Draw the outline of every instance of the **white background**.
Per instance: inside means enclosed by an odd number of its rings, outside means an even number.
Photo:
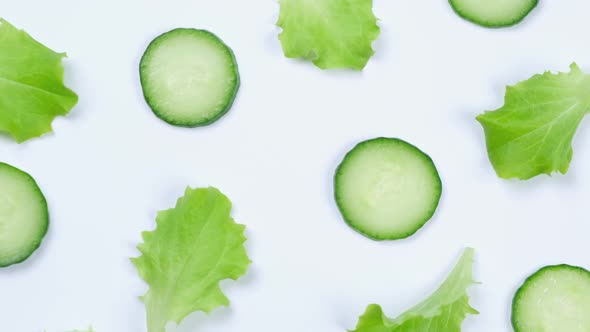
[[[81,100],[69,116],[54,121],[55,132],[20,145],[0,136],[0,160],[21,168],[36,177],[50,204],[52,227],[41,248],[24,264],[0,270],[0,332],[60,332],[93,324],[98,332],[145,332],[145,311],[138,297],[147,290],[128,258],[136,255],[141,231],[153,229],[156,211],[172,207],[186,186],[217,186],[234,201],[234,219],[248,226],[247,250],[254,262],[247,275],[235,283],[223,282],[232,307],[215,310],[211,315],[193,314],[175,331],[248,332],[342,332],[355,326],[358,317],[369,303],[380,303],[392,317],[431,294],[450,270],[464,246],[476,248],[475,277],[484,284],[470,288],[471,302],[482,314],[467,318],[463,331],[501,332],[510,330],[509,316],[512,294],[526,276],[542,266],[559,262],[590,267],[588,202],[590,191],[590,123],[584,121],[575,140],[573,161],[568,175],[542,176],[526,182],[500,180],[487,160],[482,129],[473,118],[480,112],[502,106],[504,87],[546,70],[566,70],[573,60],[590,73],[590,3],[586,0],[545,0],[519,27],[501,30],[482,29],[457,17],[445,1],[408,1],[376,0],[375,11],[383,31],[375,45],[376,53],[363,72],[322,71],[308,63],[284,58],[277,37],[278,3],[268,0],[116,0],[88,1],[70,0],[0,0],[0,15],[56,51],[67,51],[65,82],[79,94]],[[418,234],[405,241],[378,243],[358,235],[344,224],[332,199],[332,175],[341,158],[356,142],[378,136],[395,136],[410,141],[432,156],[443,178],[444,194],[436,216]],[[143,101],[138,78],[138,61],[150,39],[175,27],[205,28],[218,34],[236,52],[243,84],[233,109],[217,123],[206,128],[186,129],[173,127],[156,118]]]

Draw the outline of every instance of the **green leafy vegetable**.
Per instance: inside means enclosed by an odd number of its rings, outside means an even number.
[[[475,283],[472,277],[472,270],[474,250],[468,247],[451,273],[439,289],[424,301],[404,313],[395,319],[391,319],[384,315],[380,306],[375,304],[369,306],[364,314],[360,317],[357,327],[353,332],[428,332],[435,331],[456,332],[461,331],[461,324],[468,314],[478,314],[478,312],[469,305],[469,299],[466,291],[469,286]]]
[[[91,327],[89,327],[89,329],[84,331],[82,330],[74,330],[68,332],[95,332],[95,330]],[[47,332],[46,330],[43,332]]]
[[[74,107],[78,100],[78,96],[64,85],[63,80],[64,70],[62,64],[63,53],[56,53],[35,40],[25,32],[16,28],[4,20],[0,18],[0,92],[0,132],[11,134],[18,143],[51,131],[51,123],[57,115],[66,115]]]
[[[377,24],[377,20],[372,10],[372,0],[280,0],[280,14],[277,25],[284,30],[279,36],[285,56],[292,58],[306,58],[312,60],[315,65],[323,69],[336,68],[350,68],[358,70],[362,70],[374,52],[372,48],[372,42],[378,37],[380,30]]]
[[[143,299],[146,305],[148,332],[164,332],[167,323],[173,321],[178,324],[189,314],[196,311],[209,312],[217,307],[229,305],[229,301],[219,287],[219,281],[226,279],[236,280],[245,273],[250,262],[243,244],[246,240],[244,234],[245,227],[234,222],[230,215],[232,205],[228,198],[215,188],[197,189],[187,188],[184,196],[178,200],[175,208],[159,212],[157,218],[157,227],[154,231],[142,233],[144,242],[137,247],[143,255],[132,260],[141,276],[151,287]]]
[[[93,328],[91,327],[90,326],[89,330],[85,331],[79,330],[74,330],[70,332],[95,332]]]
[[[571,144],[577,128],[585,115],[590,109],[590,76],[582,72],[575,63],[570,66],[570,72],[554,74],[547,72],[541,75],[535,75],[530,79],[506,88],[505,105],[500,109],[479,115],[477,119],[483,126],[486,137],[489,158],[498,175],[503,178],[518,178],[524,180],[543,174],[550,174],[554,172],[566,173],[573,155]]]

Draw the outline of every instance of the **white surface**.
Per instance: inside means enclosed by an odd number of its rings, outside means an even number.
[[[135,256],[141,230],[153,229],[156,211],[171,207],[187,186],[217,186],[235,202],[234,219],[248,226],[248,251],[254,262],[247,276],[235,283],[224,284],[233,306],[219,309],[209,316],[194,314],[176,331],[255,332],[340,332],[353,327],[368,303],[381,303],[389,315],[396,315],[433,291],[451,268],[463,246],[477,248],[476,278],[484,283],[471,289],[472,303],[482,314],[467,318],[463,331],[509,331],[510,299],[523,278],[541,266],[560,262],[590,267],[588,201],[590,189],[590,124],[584,121],[574,142],[575,156],[567,176],[540,177],[525,183],[498,179],[487,160],[482,131],[474,118],[479,112],[501,106],[504,86],[548,69],[565,70],[573,60],[590,72],[590,2],[583,0],[546,0],[520,27],[502,30],[485,30],[459,19],[444,1],[376,1],[375,8],[383,32],[375,46],[377,54],[362,73],[339,71],[324,72],[309,64],[284,58],[276,37],[278,5],[272,0],[169,0],[82,1],[74,0],[4,0],[0,5],[1,15],[55,50],[68,52],[66,81],[80,96],[80,102],[70,115],[54,122],[55,133],[18,145],[5,138],[0,138],[0,159],[32,173],[48,198],[53,223],[41,249],[26,263],[0,271],[0,332],[58,332],[93,324],[98,332],[145,332],[143,304],[137,298],[147,290],[127,258]],[[343,154],[359,140],[377,136],[396,136],[412,142],[432,156],[443,178],[444,195],[436,217],[415,236],[405,241],[378,244],[355,233],[343,223],[332,199],[332,175]],[[244,83],[232,111],[212,127],[194,129],[175,128],[154,117],[142,99],[137,70],[138,61],[149,40],[174,27],[199,27],[214,31],[235,50]]]

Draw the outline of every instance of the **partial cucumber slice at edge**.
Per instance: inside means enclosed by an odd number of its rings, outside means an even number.
[[[49,213],[46,199],[35,181],[28,173],[5,163],[0,163],[0,267],[5,267],[23,262],[29,258],[40,246],[48,230],[49,224]]]
[[[218,37],[210,31],[187,28],[178,28],[165,33],[155,38],[148,46],[140,62],[140,77],[144,98],[156,116],[169,124],[182,127],[196,127],[209,125],[218,120],[230,110],[234,102],[240,87],[240,78],[237,62],[233,51]]]
[[[532,10],[537,7],[539,0],[449,0],[450,5],[457,14],[464,19],[478,25],[489,28],[500,28],[513,26],[521,22],[525,17],[529,15]]]
[[[396,240],[406,238],[414,234],[426,224],[436,212],[442,193],[442,182],[432,159],[418,148],[400,139],[380,137],[359,143],[346,155],[336,171],[334,179],[334,188],[335,200],[345,222],[356,231],[374,240]]]
[[[582,332],[590,331],[590,288],[590,271],[580,267],[563,264],[543,267],[528,277],[515,293],[512,303],[512,309],[511,322],[515,332],[557,331]]]

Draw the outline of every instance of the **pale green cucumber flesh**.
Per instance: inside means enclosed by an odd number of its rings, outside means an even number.
[[[140,75],[143,92],[146,101],[154,113],[163,120],[175,126],[193,127],[211,124],[224,115],[231,107],[239,89],[240,81],[236,59],[231,49],[216,36],[208,31],[192,29],[175,29],[160,36],[152,41],[143,55],[140,65]]]
[[[360,143],[347,154],[337,170],[334,181],[336,202],[344,219],[353,229],[370,238],[377,240],[392,240],[406,238],[418,231],[435,214],[442,192],[442,184],[437,170],[431,158],[416,147],[402,140],[391,138],[377,138]]]
[[[496,28],[506,27],[514,25],[522,21],[537,5],[539,0],[449,0],[452,7],[458,15],[465,19],[474,23],[485,27]]]
[[[28,174],[14,167],[4,163],[0,163],[0,267],[4,267],[19,263],[27,259],[40,245],[47,231],[49,223],[48,207],[44,196],[33,178]]]
[[[590,272],[582,268],[568,265],[556,265],[542,268],[528,278],[515,294],[512,307],[512,324],[515,332],[590,332]]]

